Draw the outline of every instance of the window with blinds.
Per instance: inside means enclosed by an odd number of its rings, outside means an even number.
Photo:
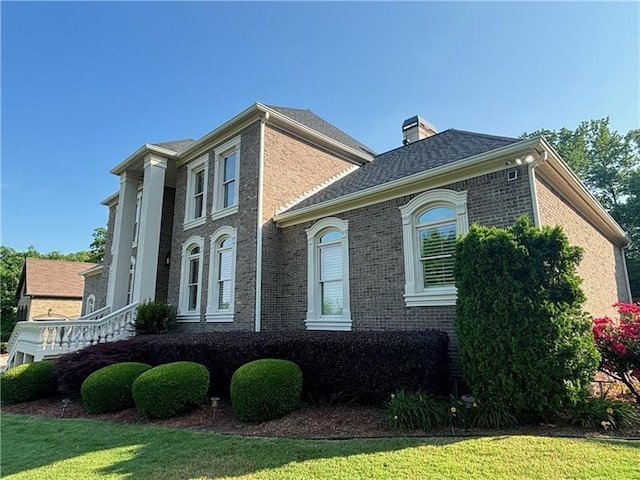
[[[318,243],[320,267],[319,270],[319,280],[321,292],[321,315],[342,315],[343,311],[343,268],[342,261],[343,255],[342,251],[341,234],[335,231],[331,231],[321,236]]]
[[[219,242],[217,247],[218,253],[217,291],[217,309],[223,311],[227,311],[230,309],[231,299],[232,264],[232,241],[230,237],[227,237]]]
[[[435,207],[427,210],[417,217],[416,226],[418,239],[419,257],[424,288],[435,287],[454,284],[454,274],[454,257],[456,242],[456,218],[454,209],[447,207]]]
[[[197,245],[190,250],[188,262],[189,267],[187,291],[188,298],[187,301],[187,311],[192,312],[196,311],[198,304],[199,282],[200,248]]]

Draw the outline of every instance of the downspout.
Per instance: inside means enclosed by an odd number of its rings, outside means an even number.
[[[543,151],[538,159],[531,162],[528,166],[528,173],[530,188],[530,192],[532,204],[534,226],[539,228],[543,225],[541,225],[539,208],[536,185],[535,182],[535,168],[537,165],[546,161],[548,155],[546,151]]]
[[[627,302],[630,303],[633,301],[633,296],[631,290],[630,282],[626,260],[626,256],[625,251],[630,247],[630,243],[625,246],[620,248],[620,252],[622,263],[623,271],[622,273],[624,277],[627,294]]]
[[[262,270],[263,221],[263,191],[264,169],[264,154],[265,124],[269,118],[269,113],[264,111],[264,115],[260,119],[258,173],[257,210],[256,252],[256,274],[255,297],[255,332],[261,331],[261,292]]]

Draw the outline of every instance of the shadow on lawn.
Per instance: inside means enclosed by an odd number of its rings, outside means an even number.
[[[133,478],[216,478],[226,476],[238,476],[276,468],[309,460],[395,451],[418,446],[427,442],[431,445],[448,445],[470,439],[453,437],[424,440],[417,438],[390,438],[386,439],[309,441],[282,439],[262,439],[156,427],[144,427],[78,419],[52,419],[4,414],[2,421],[2,447],[1,464],[3,477],[31,470],[67,460],[78,462],[68,466],[80,478],[114,475]],[[48,478],[71,478],[61,471],[57,468],[48,473]]]

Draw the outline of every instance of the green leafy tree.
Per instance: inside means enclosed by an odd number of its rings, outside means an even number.
[[[99,227],[94,230],[92,237],[94,238],[90,246],[90,261],[96,263],[100,263],[104,260],[105,248],[107,236],[107,229],[104,227]]]
[[[591,323],[582,309],[584,297],[576,271],[582,252],[579,247],[571,247],[561,228],[534,228],[524,216],[510,229],[473,225],[468,234],[457,243],[455,262],[455,275],[458,294],[455,328],[460,347],[459,365],[463,378],[479,400],[510,411],[522,422],[552,418],[558,411],[572,406],[582,399],[598,365],[599,358],[591,332]]]
[[[610,129],[609,117],[581,122],[575,130],[564,128],[556,131],[543,129],[530,133],[524,133],[521,137],[526,138],[542,135],[546,138],[581,179],[591,192],[628,233],[632,241],[632,245],[626,252],[631,288],[634,296],[640,296],[640,129],[629,131],[625,136]]]

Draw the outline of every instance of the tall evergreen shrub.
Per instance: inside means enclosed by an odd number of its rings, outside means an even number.
[[[571,407],[581,398],[597,367],[599,358],[591,333],[591,322],[582,309],[585,298],[575,269],[583,255],[580,247],[571,247],[561,228],[534,228],[525,216],[509,229],[473,225],[466,236],[459,240],[456,251],[455,277],[458,291],[456,331],[460,346],[460,372],[476,397],[510,409],[522,422],[548,418],[562,408]]]

